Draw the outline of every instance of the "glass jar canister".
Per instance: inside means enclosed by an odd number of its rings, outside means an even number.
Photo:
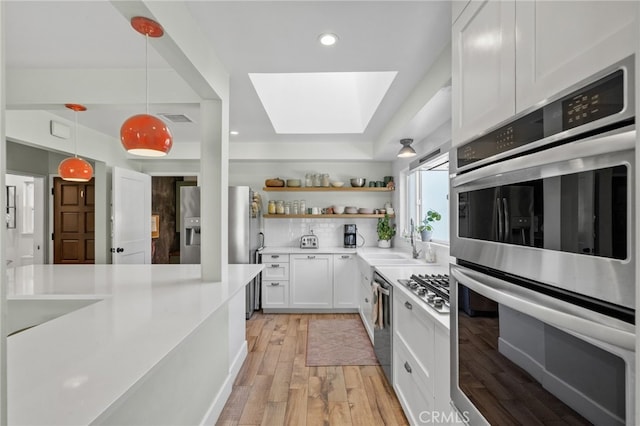
[[[311,173],[307,173],[305,176],[305,186],[308,187],[312,187],[313,185],[313,174]]]
[[[300,200],[299,202],[299,206],[300,214],[304,215],[307,213],[306,208],[306,204],[305,200]]]
[[[319,174],[314,174],[313,177],[313,186],[316,187],[320,187],[321,185],[321,175]]]
[[[284,214],[284,202],[283,200],[280,200],[276,201],[276,214]]]
[[[286,215],[290,215],[291,213],[291,204],[290,202],[286,202],[284,206],[284,214]]]
[[[292,204],[292,209],[291,213],[294,215],[298,215],[299,213],[299,204],[298,200],[294,200]]]
[[[274,200],[269,200],[268,205],[268,214],[276,214],[276,205]]]
[[[324,187],[329,187],[330,185],[329,174],[322,174],[321,181],[321,186]]]

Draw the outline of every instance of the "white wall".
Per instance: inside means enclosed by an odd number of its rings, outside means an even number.
[[[353,177],[364,177],[368,180],[383,180],[384,176],[391,176],[391,162],[324,162],[302,161],[289,162],[279,161],[231,161],[229,171],[229,185],[248,185],[261,194],[264,209],[270,199],[287,201],[305,200],[306,206],[324,208],[337,204],[348,206],[375,208],[383,208],[385,203],[391,200],[391,194],[383,192],[267,192],[262,190],[266,179],[278,177],[285,179],[300,178],[304,183],[305,173],[328,173],[331,180],[341,180],[349,187],[349,179]],[[306,218],[302,219],[264,219],[265,245],[270,246],[298,246],[300,237],[311,229],[318,235],[321,247],[341,247],[343,243],[343,224],[348,223],[355,223],[366,241],[367,246],[377,245],[376,219],[362,219],[354,215],[354,219]],[[358,243],[362,244],[362,238],[358,237]]]

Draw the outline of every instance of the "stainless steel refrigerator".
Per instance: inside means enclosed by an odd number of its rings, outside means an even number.
[[[263,235],[260,231],[260,210],[252,208],[254,194],[249,186],[230,186],[228,193],[229,197],[228,230],[228,264],[251,264],[260,263],[260,257],[264,242]],[[260,295],[261,279],[259,274],[254,280],[247,285],[246,292],[246,319],[250,318],[254,311],[260,308]]]
[[[200,247],[200,187],[196,186],[184,186],[180,188],[180,264],[201,264]]]

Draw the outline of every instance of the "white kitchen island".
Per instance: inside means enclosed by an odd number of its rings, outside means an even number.
[[[244,334],[244,288],[262,269],[263,265],[230,265],[227,282],[202,282],[200,265],[35,265],[10,269],[7,295],[10,318],[14,303],[46,304],[81,300],[85,306],[8,338],[8,423],[14,425],[150,424],[213,424],[225,402],[238,369],[246,355],[246,343],[238,344],[238,332]]]

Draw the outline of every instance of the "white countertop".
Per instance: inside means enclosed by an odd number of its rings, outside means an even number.
[[[200,265],[34,265],[15,268],[9,274],[7,293],[8,300],[95,298],[99,301],[10,337],[7,341],[8,379],[8,424],[55,425],[89,424],[142,378],[203,322],[262,270],[263,265],[229,265],[227,282],[202,282]]]
[[[304,249],[297,247],[265,247],[262,252],[264,254],[355,254],[357,249],[353,248],[335,247],[322,247],[322,246],[316,249]]]

